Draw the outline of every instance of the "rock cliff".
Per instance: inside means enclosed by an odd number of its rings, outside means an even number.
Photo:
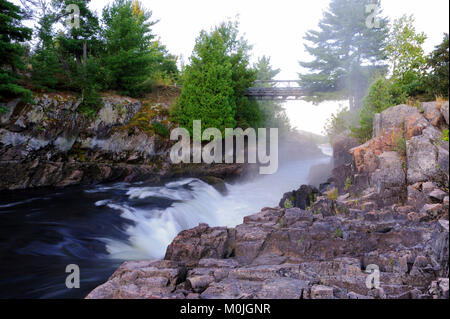
[[[448,104],[424,103],[420,109],[404,105],[397,106],[377,115],[374,121],[374,136],[368,143],[355,147],[354,140],[341,139],[333,176],[318,189],[306,186],[285,195],[278,208],[264,208],[260,213],[245,218],[244,223],[234,228],[217,227],[213,229],[204,223],[193,229],[182,231],[168,247],[164,260],[126,262],[103,284],[90,293],[86,298],[199,298],[203,299],[218,298],[359,299],[428,299],[449,298],[448,260],[449,246],[448,142],[442,140],[442,129],[448,129]],[[369,274],[379,275],[379,285],[372,281]]]
[[[169,131],[173,125],[168,121],[169,105],[165,103],[143,103],[137,100],[110,94],[102,96],[102,106],[95,117],[85,115],[78,110],[80,99],[71,94],[53,93],[37,95],[32,104],[24,104],[18,98],[4,105],[5,112],[0,116],[0,167],[1,173],[0,190],[13,190],[37,187],[63,187],[77,184],[116,181],[157,180],[162,177],[197,176],[211,175],[222,178],[239,175],[242,170],[242,165],[215,165],[207,166],[171,165],[169,159],[170,143],[167,136],[154,128],[163,126]]]

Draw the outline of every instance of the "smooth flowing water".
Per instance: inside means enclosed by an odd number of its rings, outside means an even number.
[[[146,183],[101,185],[86,188],[76,187],[55,191],[43,190],[0,194],[0,298],[83,298],[94,288],[105,281],[124,260],[164,258],[166,247],[180,231],[194,227],[204,222],[212,226],[235,226],[243,222],[243,217],[259,212],[262,208],[277,206],[283,194],[294,189],[307,182],[308,173],[312,165],[324,163],[331,159],[327,156],[311,160],[292,161],[283,165],[275,175],[260,176],[250,181],[227,185],[228,193],[224,196],[211,186],[197,179],[184,179],[171,181],[161,185],[150,185]],[[65,269],[70,263],[80,266],[81,289],[67,289],[65,284],[66,276]]]

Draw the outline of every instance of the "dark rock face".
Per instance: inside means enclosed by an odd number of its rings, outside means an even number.
[[[359,145],[358,140],[350,136],[350,132],[345,132],[335,138],[333,142],[333,151],[334,167],[338,167],[342,165],[348,164],[352,162],[352,157],[349,150]]]
[[[303,209],[303,210],[310,206],[315,200],[319,194],[318,189],[312,186],[307,185],[303,185],[300,189],[285,194],[280,202],[279,206],[281,207],[290,208],[295,207]]]
[[[107,96],[102,98],[103,105],[95,118],[88,117],[77,111],[80,102],[75,96],[58,94],[45,94],[36,97],[33,105],[25,105],[18,100],[12,101],[5,106],[7,112],[1,116],[0,127],[0,167],[2,171],[0,182],[0,191],[40,187],[62,187],[79,184],[87,184],[120,180],[130,182],[146,179],[156,181],[165,177],[190,177],[211,176],[210,178],[226,178],[238,176],[242,173],[243,165],[238,164],[228,165],[199,165],[190,167],[189,165],[170,165],[169,155],[171,143],[151,130],[152,123],[156,121],[171,127],[167,117],[169,105],[159,104],[147,107],[145,113],[140,113],[142,108],[141,102],[127,97]],[[216,182],[215,185],[225,192],[224,185]]]
[[[95,118],[90,118],[76,111],[80,102],[75,96],[58,94],[46,94],[36,97],[33,105],[22,105],[18,102],[2,120],[0,128],[0,155],[2,171],[2,178],[0,182],[0,190],[9,190],[48,186],[61,187],[83,183],[105,182],[115,180],[133,181],[139,177],[155,177],[157,169],[156,162],[162,162],[166,158],[167,148],[160,137],[137,130],[130,132],[124,129],[141,108],[141,102],[130,98],[113,96],[106,96],[102,98],[103,105]],[[157,118],[162,106],[155,106],[155,115]]]

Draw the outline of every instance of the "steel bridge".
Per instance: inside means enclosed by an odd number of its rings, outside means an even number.
[[[271,80],[269,81],[255,81],[254,84],[255,86],[248,89],[245,96],[260,100],[277,100],[281,101],[294,100],[298,100],[305,96],[304,91],[300,88],[298,80]]]

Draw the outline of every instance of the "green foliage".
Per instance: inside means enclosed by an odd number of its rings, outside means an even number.
[[[132,96],[140,96],[147,88],[144,84],[148,78],[152,70],[152,66],[154,59],[151,51],[152,47],[151,41],[155,37],[151,32],[151,27],[156,23],[149,21],[153,12],[146,11],[135,5],[131,1],[123,0],[115,0],[113,4],[107,7],[103,11],[103,18],[106,28],[104,32],[105,44],[105,65],[109,72],[109,82],[110,88]]]
[[[327,192],[327,198],[333,201],[336,201],[339,195],[339,192],[337,188],[335,188]]]
[[[79,111],[86,116],[91,117],[95,117],[103,105],[102,102],[100,95],[94,86],[87,85],[82,91],[82,101],[78,108]]]
[[[286,209],[290,209],[294,207],[294,206],[293,202],[289,199],[286,199],[285,203],[284,204],[284,208]]]
[[[32,69],[31,73],[33,85],[38,88],[41,89],[49,90],[57,88],[59,82],[58,77],[63,71],[59,61],[58,56],[54,49],[40,49],[35,52],[31,59]]]
[[[238,37],[238,23],[223,23],[210,32],[202,31],[196,42],[190,65],[185,67],[183,78],[183,89],[177,105],[172,111],[172,118],[192,133],[192,120],[201,120],[203,129],[214,127],[220,129],[223,133],[225,128],[233,128],[238,124],[241,128],[256,127],[262,123],[262,114],[255,102],[248,99],[245,95],[247,88],[251,86],[256,78],[256,71],[249,68],[248,45],[244,39]]]
[[[334,234],[336,238],[341,238],[342,240],[343,236],[343,233],[341,229],[339,228],[337,229],[336,230]]]
[[[37,89],[52,90],[58,89],[79,92],[84,96],[94,97],[96,91],[111,89],[127,95],[138,96],[150,90],[151,86],[160,84],[167,85],[175,83],[179,76],[176,63],[176,57],[169,54],[164,46],[157,41],[153,41],[154,36],[151,32],[151,28],[155,23],[150,21],[152,13],[144,9],[139,1],[123,0],[117,0],[103,10],[104,31],[100,29],[98,16],[88,8],[89,0],[66,0],[62,1],[54,1],[42,11],[46,13],[40,18],[37,32],[40,41],[31,60],[32,68],[32,82]],[[77,4],[80,9],[80,28],[58,27],[59,31],[56,35],[54,29],[66,16],[65,9],[68,4]]]
[[[351,124],[354,120],[353,119],[353,113],[349,111],[347,107],[341,107],[336,113],[332,114],[330,118],[326,122],[324,128],[324,132],[331,140],[338,135],[346,131],[350,128]]]
[[[446,142],[449,142],[449,129],[445,129],[443,132],[443,136],[442,140]]]
[[[372,138],[373,130],[373,121],[375,114],[380,113],[392,106],[407,103],[408,99],[418,96],[423,96],[428,91],[425,77],[426,61],[422,46],[427,37],[422,33],[417,33],[413,24],[415,19],[411,16],[405,16],[395,21],[391,30],[387,47],[388,57],[391,65],[392,75],[391,79],[386,79],[382,76],[378,75],[372,83],[365,98],[362,103],[362,108],[360,112],[359,127],[352,127],[352,134],[356,137],[363,143]],[[399,152],[403,154],[404,152],[403,142],[399,141]]]
[[[365,0],[332,0],[319,25],[320,31],[309,31],[304,38],[309,44],[305,45],[305,49],[315,59],[310,62],[300,62],[301,66],[312,71],[308,74],[300,74],[301,87],[316,101],[341,99],[348,97],[351,110],[358,108],[364,93],[368,87],[369,81],[373,74],[381,69],[386,68],[378,63],[385,60],[385,48],[388,32],[387,19],[379,16],[380,28],[368,28],[366,24],[367,17],[366,8],[369,4],[379,5],[381,1]]]
[[[352,127],[352,135],[360,140],[361,144],[372,138],[373,130],[373,121],[375,114],[380,113],[390,107],[399,104],[406,103],[408,97],[398,84],[390,80],[387,80],[382,77],[377,77],[369,88],[368,92],[363,101],[363,105],[360,114],[359,127]]]
[[[159,41],[155,41],[152,45],[152,55],[155,57],[153,62],[155,65],[151,67],[153,68],[151,79],[153,86],[166,86],[175,84],[180,78],[180,74],[177,65],[177,57],[173,55],[169,54],[165,46],[159,43]]]
[[[426,37],[424,33],[417,33],[414,24],[415,20],[413,16],[404,16],[396,20],[395,20],[392,27],[389,38],[389,42],[387,48],[389,59],[392,69],[393,79],[399,80],[403,83],[410,83],[412,77],[417,77],[422,75],[424,71],[426,63],[426,59],[424,54],[423,45],[427,37]]]
[[[238,127],[245,129],[249,127],[257,128],[262,126],[263,116],[256,101],[248,99],[245,95],[247,89],[252,86],[257,77],[257,70],[250,68],[249,55],[251,47],[243,37],[239,37],[239,24],[236,20],[235,22],[228,22],[220,24],[216,29],[221,36],[226,47],[226,54],[231,64],[232,76],[233,99],[232,103],[236,105],[235,119]]]
[[[449,36],[446,32],[442,43],[438,45],[428,58],[428,64],[431,70],[429,75],[427,79],[427,85],[428,91],[431,95],[436,96],[440,96],[448,99],[449,95]]]
[[[210,33],[202,31],[196,42],[190,65],[186,67],[184,78],[184,83],[177,107],[172,110],[172,115],[173,119],[192,133],[192,128],[193,120],[201,120],[203,129],[214,127],[220,129],[223,133],[225,128],[234,128],[236,122],[234,118],[236,113],[236,106],[233,95],[232,66],[228,56],[226,44],[217,29]]]
[[[154,122],[153,124],[152,122],[152,127],[155,133],[161,136],[166,138],[169,137],[170,133],[167,127],[163,124],[159,122]]]
[[[282,229],[284,227],[284,223],[283,218],[280,218],[280,219],[278,223],[278,229]]]
[[[32,30],[23,26],[21,22],[23,18],[23,14],[19,7],[6,0],[0,0],[0,51],[1,55],[0,68],[0,100],[4,98],[21,96],[26,100],[31,100],[31,92],[19,85],[19,78],[18,71],[26,68],[23,60],[24,48],[20,43],[31,38]]]
[[[424,54],[423,45],[427,37],[422,33],[417,32],[414,26],[414,16],[404,16],[399,19],[394,21],[390,34],[387,49],[389,59],[392,71],[392,81],[396,82],[404,93],[409,96],[416,96],[426,93],[425,76],[426,64],[427,60]]]
[[[394,129],[393,135],[394,143],[395,141],[394,150],[397,152],[403,157],[406,157],[407,152],[406,139],[404,136],[403,131],[400,131],[397,135]]]
[[[349,178],[348,176],[345,182],[345,190],[348,191],[351,187],[353,184],[353,179],[350,175]]]
[[[278,128],[280,137],[286,136],[291,130],[290,122],[283,108],[281,103],[277,101],[258,101],[258,106],[260,110],[262,119],[262,127],[269,128]],[[257,72],[257,80],[262,81],[269,81],[274,79],[276,75],[278,75],[281,69],[273,69],[270,62],[270,57],[262,56],[264,57],[259,58],[257,63],[253,67]],[[265,83],[260,83],[259,86],[266,87],[271,84]]]

